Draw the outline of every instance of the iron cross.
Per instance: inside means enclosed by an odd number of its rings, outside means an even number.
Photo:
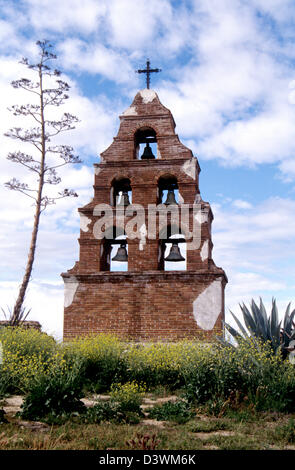
[[[147,60],[146,69],[140,70],[142,69],[140,69],[135,72],[140,73],[146,73],[146,79],[147,89],[151,88],[150,87],[150,74],[156,72],[161,72],[161,69],[157,68],[155,69],[151,69],[150,66],[150,62],[148,58]]]

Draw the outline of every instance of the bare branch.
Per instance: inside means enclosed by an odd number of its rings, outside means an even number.
[[[40,125],[41,123],[40,119],[36,116],[40,116],[40,106],[36,105],[28,104],[24,105],[14,105],[10,108],[7,109],[12,112],[16,116],[22,115],[25,116],[31,115]]]
[[[27,193],[30,192],[35,192],[37,193],[39,191],[32,189],[30,189],[26,183],[22,183],[18,180],[15,178],[14,178],[8,182],[7,182],[3,185],[8,189],[20,192],[33,199],[36,201],[38,200],[35,197],[30,194]]]
[[[20,140],[24,142],[35,143],[39,143],[40,145],[42,135],[41,128],[21,129],[23,128],[13,128],[3,134],[7,137]],[[45,138],[45,140],[49,140],[49,137],[46,133]]]
[[[78,195],[74,190],[70,189],[64,189],[62,192],[58,193],[60,195],[56,197],[52,197],[44,196],[41,203],[42,208],[41,212],[43,212],[46,208],[48,205],[52,205],[56,203],[56,201],[62,199],[66,197],[78,197]]]
[[[48,147],[47,152],[55,153],[59,155],[60,158],[64,160],[64,163],[50,167],[53,168],[57,168],[64,165],[69,163],[74,164],[82,163],[81,158],[80,160],[79,156],[73,154],[73,148],[70,146],[63,145],[59,145],[59,146]]]
[[[40,174],[40,162],[37,162],[32,156],[19,151],[15,152],[10,152],[7,157],[7,159],[13,162],[18,163],[26,167],[31,171],[33,171],[39,174]]]
[[[44,172],[45,174],[46,172],[46,178],[44,178],[44,184],[56,185],[60,183],[61,182],[61,178],[58,176],[56,171],[55,168],[46,168]]]
[[[69,113],[64,113],[62,117],[61,117],[59,121],[52,121],[46,120],[46,125],[51,127],[51,128],[55,129],[56,132],[48,134],[51,137],[60,133],[63,132],[75,129],[75,128],[76,127],[71,124],[79,122],[78,118],[76,116],[72,115]]]
[[[38,95],[39,97],[40,95],[40,93],[36,91],[37,87],[38,89],[40,85],[38,82],[32,82],[31,80],[24,78],[22,78],[22,79],[14,81],[11,82],[11,85],[15,88],[21,88],[25,90]]]

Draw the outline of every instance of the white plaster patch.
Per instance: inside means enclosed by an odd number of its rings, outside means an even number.
[[[179,204],[183,204],[184,203],[184,199],[180,193],[180,191],[178,195],[178,200]]]
[[[64,295],[64,307],[69,307],[72,303],[78,287],[79,286],[79,282],[77,280],[75,276],[71,276],[68,280],[65,280]]]
[[[193,313],[195,320],[199,327],[205,330],[212,330],[216,322],[216,321],[222,310],[222,288],[221,279],[217,279],[210,284],[195,300],[193,303]]]
[[[97,175],[101,172],[101,168],[97,167],[95,167],[95,175]]]
[[[146,104],[153,101],[156,97],[156,94],[154,90],[148,89],[144,89],[140,91],[140,94],[143,100],[143,103]]]
[[[88,226],[91,222],[91,219],[86,216],[82,214],[80,214],[80,227],[83,232],[88,232],[89,229]]]
[[[196,175],[196,161],[193,157],[192,159],[187,161],[182,165],[182,169],[184,172],[185,173],[192,178],[195,179]]]
[[[123,111],[123,115],[127,116],[130,115],[137,115],[136,107],[134,106],[130,106],[124,113]]]
[[[205,261],[203,260],[208,259],[209,253],[209,242],[207,239],[203,244],[202,248],[200,253],[202,261]]]
[[[146,226],[144,223],[140,228],[139,230],[140,234],[139,250],[142,251],[146,242],[147,231]]]
[[[205,212],[201,210],[195,215],[195,219],[198,223],[202,224],[206,222],[208,222],[208,212]]]
[[[195,215],[195,220],[200,224],[202,224],[202,215],[201,211],[199,212]]]

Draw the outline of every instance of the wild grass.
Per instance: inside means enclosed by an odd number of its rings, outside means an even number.
[[[256,414],[264,412],[295,413],[295,382],[294,365],[273,352],[270,344],[251,340],[241,341],[238,348],[192,341],[182,341],[171,343],[136,344],[125,342],[111,335],[88,336],[63,344],[56,343],[53,338],[36,330],[6,327],[0,330],[0,338],[3,349],[3,360],[0,366],[0,394],[22,393],[25,397],[23,416],[33,420],[43,419],[58,425],[60,416],[63,421],[72,420],[72,412],[83,414],[82,407],[78,407],[81,397],[94,392],[110,393],[112,401],[121,405],[108,411],[98,406],[93,421],[103,423],[111,419],[110,413],[126,415],[120,422],[135,422],[140,420],[140,406],[143,394],[154,392],[161,395],[176,393],[183,400],[177,405],[164,405],[158,409],[158,416],[172,414],[174,422],[183,423],[193,410],[202,408],[206,415],[220,419],[231,415],[231,419],[238,424],[256,420]]]

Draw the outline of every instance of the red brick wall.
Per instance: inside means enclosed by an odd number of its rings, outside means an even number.
[[[194,206],[195,199],[199,192],[199,165],[197,159],[193,157],[191,150],[184,146],[175,133],[175,124],[171,112],[162,105],[154,92],[146,90],[137,94],[131,106],[120,118],[120,127],[114,141],[101,155],[101,163],[95,164],[94,187],[94,199],[78,211],[87,223],[87,227],[81,225],[79,242],[80,246],[80,257],[74,268],[62,274],[65,282],[67,301],[64,316],[64,338],[96,332],[110,332],[136,340],[173,339],[199,336],[200,333],[211,336],[213,332],[221,330],[224,313],[224,288],[227,281],[224,271],[214,265],[212,258],[211,223],[213,218],[209,203],[201,200],[197,208],[207,216],[201,227],[200,244],[193,249],[187,251],[187,271],[163,272],[163,262],[159,255],[161,241],[159,239],[159,213],[157,217],[157,231],[155,241],[147,237],[142,248],[139,243],[139,239],[134,240],[128,239],[128,273],[107,272],[109,267],[105,253],[105,241],[98,238],[93,230],[102,218],[94,211],[98,204],[112,204],[112,186],[115,179],[128,178],[132,189],[132,204],[140,204],[146,210],[150,204],[159,204],[158,182],[160,177],[169,175],[176,177],[182,203],[188,205],[190,214],[188,228],[192,230],[195,213]],[[222,299],[220,303],[218,317],[209,331],[197,325],[194,302],[218,278],[222,278]],[[136,156],[136,134],[138,130],[149,127],[155,131],[158,149],[158,158],[153,160],[138,160]],[[105,225],[106,232],[115,224],[110,216]],[[204,311],[204,302],[211,303],[209,288],[208,299],[203,296],[200,309]],[[144,222],[148,229],[148,216],[146,211]],[[127,223],[133,217],[129,215],[124,222]],[[208,310],[208,318],[213,313]],[[183,234],[187,228],[182,227]]]
[[[99,273],[93,276],[77,277],[79,284],[72,304],[65,310],[64,323],[65,337],[69,339],[79,335],[85,335],[89,333],[113,333],[125,339],[138,340],[174,340],[184,338],[205,337],[209,338],[216,334],[221,332],[222,326],[223,311],[220,312],[213,329],[208,331],[198,327],[193,314],[193,302],[204,289],[221,274],[190,274],[183,272],[170,272],[160,273],[150,272],[145,274],[131,273]]]

